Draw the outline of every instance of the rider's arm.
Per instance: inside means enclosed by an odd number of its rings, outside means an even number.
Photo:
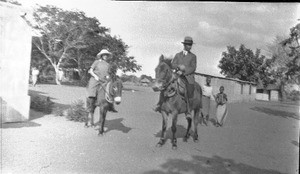
[[[94,72],[93,69],[94,69],[96,65],[96,60],[91,66],[91,67],[88,72],[89,73],[90,73],[98,82],[99,78]]]
[[[88,72],[98,81],[99,79],[99,77],[94,73],[92,68],[90,68]]]

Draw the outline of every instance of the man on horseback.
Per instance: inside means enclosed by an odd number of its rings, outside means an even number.
[[[192,47],[193,43],[193,39],[191,37],[187,36],[182,43],[184,47],[183,51],[177,53],[172,61],[172,69],[178,74],[185,84],[186,89],[185,90],[185,99],[187,103],[187,113],[186,113],[189,117],[191,114],[191,109],[189,99],[193,97],[194,91],[194,87],[195,79],[194,74],[196,69],[197,63],[197,58],[195,54],[194,54],[190,51]],[[163,97],[161,93],[159,101],[156,108],[155,107],[155,111],[160,111]]]
[[[88,83],[87,90],[87,95],[88,93],[87,100],[87,110],[89,114],[93,114],[96,107],[95,104],[97,95],[97,91],[100,87],[106,83],[107,83],[110,78],[109,69],[110,71],[110,66],[106,61],[109,55],[110,57],[111,55],[111,54],[108,50],[104,49],[97,54],[96,59],[92,65],[88,72],[90,73],[92,77],[90,79]],[[112,109],[111,107],[110,111],[115,112],[117,112],[112,104]]]

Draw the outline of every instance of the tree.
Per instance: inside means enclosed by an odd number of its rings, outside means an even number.
[[[12,4],[21,6],[22,4],[16,1],[10,0],[0,0],[0,1],[5,2],[11,3]]]
[[[112,58],[108,61],[109,63],[113,62],[125,72],[130,71],[134,72],[141,69],[141,66],[137,64],[133,57],[127,57],[127,52],[128,46],[119,38],[110,36],[108,28],[101,26],[98,20],[99,19],[87,17],[84,12],[78,11],[66,11],[53,6],[39,6],[34,13],[34,17],[36,24],[35,29],[39,30],[42,36],[33,38],[34,47],[32,48],[39,50],[50,63],[56,73],[56,83],[60,84],[58,77],[58,69],[63,66],[74,66],[80,70],[80,72],[85,72],[94,60],[99,51],[104,48],[108,48],[113,54]]]
[[[258,48],[254,54],[252,50],[248,49],[242,44],[238,50],[231,46],[227,46],[227,52],[222,52],[222,57],[220,61],[218,66],[221,70],[221,72],[219,72],[229,78],[236,78],[240,80],[254,82],[262,81],[264,85],[265,84],[266,84],[268,80],[267,71],[267,67],[266,67],[264,62],[265,60],[265,56],[261,55],[260,56],[260,51]]]
[[[267,46],[269,54],[270,59],[268,59],[268,64],[269,78],[271,79],[271,83],[278,85],[280,88],[281,100],[286,100],[285,90],[285,86],[288,81],[288,78],[286,74],[288,70],[287,64],[292,60],[288,55],[285,50],[284,46],[280,43],[285,40],[284,38],[286,37],[282,36],[276,36],[272,43]]]
[[[145,79],[147,79],[152,82],[153,80],[151,76],[146,75],[142,74],[144,75],[141,75],[140,80]]]
[[[287,70],[285,73],[286,76],[288,80],[290,80],[299,85],[300,83],[300,47],[299,43],[300,37],[300,24],[299,22],[296,26],[291,28],[290,30],[290,34],[289,38],[286,39],[281,42],[280,44],[283,46],[284,50],[290,59],[289,60],[286,64]]]
[[[53,67],[56,73],[56,83],[60,84],[58,76],[59,67],[60,67],[64,59],[73,59],[72,55],[79,49],[88,47],[88,43],[86,41],[86,37],[92,34],[96,35],[97,32],[104,33],[108,31],[108,29],[104,27],[100,27],[97,19],[93,18],[87,18],[83,12],[62,11],[62,9],[52,6],[48,6],[44,7],[40,6],[34,13],[34,18],[37,24],[35,27],[35,29],[39,30],[42,36],[33,38],[34,48],[37,48],[50,63]]]

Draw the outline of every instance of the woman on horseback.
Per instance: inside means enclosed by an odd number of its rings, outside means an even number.
[[[100,85],[102,85],[107,82],[110,78],[109,73],[110,65],[106,62],[109,56],[111,56],[111,54],[108,50],[104,49],[97,54],[96,59],[92,65],[88,72],[90,73],[92,77],[90,79],[87,86],[87,111],[89,112],[89,116],[94,113],[94,111],[96,107],[95,102],[96,102],[97,90],[99,89]],[[115,107],[113,107],[109,110],[113,112],[118,112],[113,108]]]

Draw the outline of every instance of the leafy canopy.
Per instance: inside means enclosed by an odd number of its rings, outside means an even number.
[[[254,52],[250,49],[246,48],[243,44],[241,45],[240,45],[239,49],[237,49],[232,46],[228,46],[227,48],[227,52],[222,52],[222,57],[220,61],[218,66],[221,70],[221,72],[219,72],[229,78],[236,78],[240,80],[254,82],[258,82],[259,79],[264,78],[266,71],[266,67],[261,65],[265,64],[264,63],[265,56],[261,55],[260,54],[260,50],[258,49]]]

